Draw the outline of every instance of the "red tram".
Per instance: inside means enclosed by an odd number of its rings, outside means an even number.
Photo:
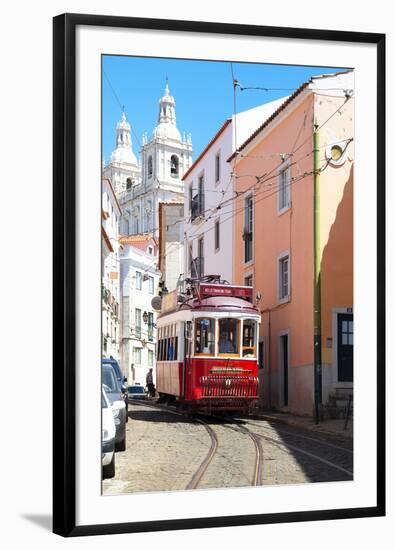
[[[253,301],[253,291],[251,287],[229,285],[216,276],[208,276],[198,280],[186,279],[184,293],[175,292],[163,297],[161,313],[157,321],[158,335],[156,372],[156,386],[162,400],[176,401],[189,411],[213,412],[223,410],[248,412],[256,403],[258,396],[258,378],[257,345],[260,317],[259,312]]]

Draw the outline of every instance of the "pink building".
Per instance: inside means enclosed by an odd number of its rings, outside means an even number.
[[[354,133],[353,110],[354,71],[346,72],[315,77],[298,88],[239,148],[229,159],[235,163],[237,197],[235,201],[234,238],[235,246],[234,263],[235,283],[253,284],[255,293],[262,294],[259,304],[262,312],[260,340],[260,394],[262,404],[299,414],[313,415],[316,398],[325,405],[340,398],[341,394],[353,392],[353,137]],[[321,359],[314,355],[315,337],[320,321],[321,329]],[[314,225],[314,197],[319,198],[319,208]],[[315,298],[316,280],[321,286],[321,299]],[[316,129],[319,141],[314,150],[313,136]]]

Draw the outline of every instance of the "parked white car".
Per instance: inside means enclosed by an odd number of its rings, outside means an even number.
[[[116,432],[113,408],[110,403],[103,388],[102,389],[102,478],[112,478],[115,474],[115,432]]]

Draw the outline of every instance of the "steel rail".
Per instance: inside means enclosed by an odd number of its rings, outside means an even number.
[[[225,427],[247,434],[253,441],[255,447],[256,453],[254,472],[251,485],[254,486],[260,486],[262,483],[263,455],[263,451],[261,441],[259,437],[253,432],[244,426],[240,424],[238,428],[233,426],[232,428],[225,425]],[[228,417],[226,419],[229,421],[235,422],[239,424],[241,423],[234,418]]]
[[[209,434],[211,439],[211,445],[209,450],[206,456],[196,471],[187,485],[186,490],[196,489],[204,475],[214,456],[218,448],[218,440],[217,436],[211,426],[199,419],[196,419],[196,421],[202,424],[205,428]]]
[[[331,443],[329,443],[319,438],[316,438],[304,435],[291,432],[287,430],[284,430],[280,428],[275,428],[276,433],[290,435],[290,436],[308,440],[330,447],[339,450],[352,454],[353,454],[353,450]],[[261,428],[269,430],[270,428],[265,426],[261,426],[258,424],[246,421],[250,425],[258,426]]]
[[[353,477],[353,472],[334,463],[330,461],[316,455],[310,452],[295,446],[288,443],[283,443],[281,440],[270,437],[266,435],[253,432],[257,436],[260,438],[265,439],[278,445],[286,448],[292,449],[303,454],[332,467],[341,471],[351,477]]]
[[[187,485],[185,489],[187,490],[196,489],[208,467],[217,451],[218,447],[218,439],[213,429],[207,423],[200,419],[195,419],[195,421],[203,425],[210,436],[211,442],[210,448],[207,454],[191,478]],[[166,411],[167,412],[183,417],[186,417],[182,413],[169,409],[168,406],[159,405],[156,403],[150,403],[145,401],[143,402],[138,402],[139,405],[147,405],[148,407]]]

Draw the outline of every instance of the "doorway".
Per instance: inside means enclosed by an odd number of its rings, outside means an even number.
[[[338,378],[338,382],[353,382],[353,313],[338,313],[337,318],[337,356]]]
[[[282,377],[282,402],[283,406],[288,406],[288,382],[289,378],[288,373],[289,365],[289,361],[288,356],[289,356],[288,333],[280,335],[280,366]]]

